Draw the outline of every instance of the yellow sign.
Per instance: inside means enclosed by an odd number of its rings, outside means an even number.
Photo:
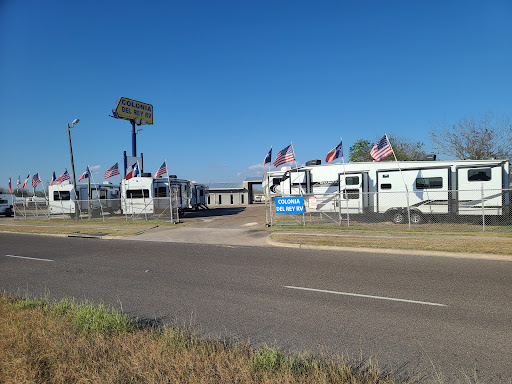
[[[122,97],[117,100],[115,105],[113,109],[113,117],[133,121],[138,125],[153,124],[153,107],[152,105],[133,100],[126,98]]]

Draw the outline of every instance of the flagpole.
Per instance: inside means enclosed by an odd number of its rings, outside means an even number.
[[[346,180],[346,171],[345,167],[344,156],[342,155],[343,172],[344,176],[344,181],[346,198],[347,218],[347,224],[348,228],[350,226],[349,209],[348,193],[347,189]],[[340,137],[340,143],[342,143],[342,137]],[[340,212],[341,210],[341,204],[340,206]],[[342,150],[343,152],[343,148],[342,146]],[[341,222],[340,220],[340,224],[341,226]]]
[[[298,165],[296,160],[294,151],[293,142],[291,142],[292,152],[294,157],[294,161],[296,166],[296,172],[298,176],[299,174],[298,169]],[[299,181],[299,192],[301,196],[303,196],[303,192],[301,183]],[[292,192],[293,184],[292,180],[291,182],[291,176],[290,179],[290,185],[291,183],[290,193]]]
[[[47,208],[48,220],[50,220],[49,207],[49,199],[47,199],[46,188],[43,187],[43,191],[45,198],[45,204]],[[48,188],[48,185],[47,186]]]
[[[393,149],[390,141],[386,133],[385,135],[387,140],[389,144],[393,154],[402,178],[406,192],[407,210],[408,214],[408,218],[409,230],[411,229],[411,223],[410,208],[409,197],[408,188],[399,163],[397,159],[396,155]]]
[[[172,199],[171,186],[168,169],[166,159],[164,161],[167,175],[168,185],[169,202],[170,216],[171,223],[173,223],[174,225],[172,206]]]
[[[270,219],[270,224],[272,227],[273,223],[273,219],[272,202],[272,198],[270,194],[270,177],[271,167],[272,163],[270,158],[269,166],[269,170],[267,174],[267,182],[268,196],[267,194],[269,201]]]
[[[269,224],[269,220],[268,220],[270,217],[270,226],[272,226],[272,199],[270,195],[270,175],[272,162],[271,157],[272,159],[272,145],[269,154],[270,152],[270,158],[268,162],[269,166],[267,174],[267,190],[263,192],[265,192],[265,206],[269,209],[268,213],[266,209],[266,221],[267,227]]]
[[[104,212],[102,206],[101,197],[99,187],[95,182],[95,181],[92,175],[92,171],[90,171],[90,176],[92,179],[94,185],[96,185],[96,187],[97,195],[100,207],[100,209],[102,216],[103,222],[105,222]],[[108,199],[108,195],[106,192],[106,199]],[[91,194],[92,196],[92,192],[91,190]]]
[[[57,189],[58,194],[61,206],[62,214],[64,214],[64,208],[61,195],[60,190],[60,183],[55,183],[55,185]]]
[[[24,194],[23,192],[25,187],[24,188],[22,184],[22,194],[24,209],[24,213],[25,221],[27,218],[27,213],[26,211],[27,207],[27,203],[25,199]],[[30,177],[30,172],[29,175],[27,179],[27,183]],[[25,186],[25,183],[24,184]]]
[[[36,214],[36,218],[38,217],[37,206],[36,191],[37,183],[36,186],[33,186],[33,196],[35,207]],[[36,173],[38,176],[39,178],[38,172]]]
[[[297,161],[296,160],[294,151],[293,142],[291,142],[292,151],[294,159],[296,166],[296,170],[297,176],[299,176],[298,167]],[[303,198],[304,200],[304,195],[302,187],[302,184],[299,179],[299,192],[300,194]],[[290,194],[291,194],[293,186],[292,177],[291,178],[292,174],[290,171]],[[303,217],[303,226],[305,226],[305,205],[302,213]],[[307,179],[306,181],[306,186],[307,184]]]
[[[144,190],[142,190],[143,197],[144,211],[145,219],[147,223],[147,207],[145,199]],[[141,169],[138,160],[136,161],[138,172],[140,175],[141,173]],[[134,176],[135,178],[135,175]]]

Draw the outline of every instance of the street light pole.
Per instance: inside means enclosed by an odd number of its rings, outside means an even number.
[[[68,140],[69,140],[70,152],[71,163],[73,179],[74,192],[75,210],[75,219],[78,220],[79,216],[78,202],[77,195],[77,188],[75,172],[73,155],[71,138],[70,129],[71,128],[75,126],[79,121],[79,119],[75,119],[72,123],[72,126],[70,127],[69,123],[67,124]]]

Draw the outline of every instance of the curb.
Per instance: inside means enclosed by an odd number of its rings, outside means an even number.
[[[512,255],[487,254],[475,253],[465,253],[438,251],[414,250],[379,248],[357,247],[326,246],[320,245],[294,244],[277,242],[271,239],[270,234],[267,238],[267,244],[278,247],[282,247],[302,249],[320,250],[339,251],[344,251],[361,253],[386,254],[403,255],[412,256],[423,256],[446,257],[472,259],[474,259],[512,262]]]

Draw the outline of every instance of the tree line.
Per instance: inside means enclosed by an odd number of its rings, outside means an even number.
[[[497,117],[491,112],[478,117],[461,118],[454,124],[443,123],[431,128],[429,134],[431,143],[432,153],[450,158],[479,160],[490,159],[509,159],[512,154],[512,126],[508,117]],[[404,138],[391,133],[388,137],[396,156],[398,160],[418,160],[425,152],[425,143]],[[371,149],[380,138],[379,136],[373,140],[362,138],[356,141],[349,149],[349,161],[356,162],[373,161],[370,155]],[[394,161],[394,156],[389,156],[384,161]]]

